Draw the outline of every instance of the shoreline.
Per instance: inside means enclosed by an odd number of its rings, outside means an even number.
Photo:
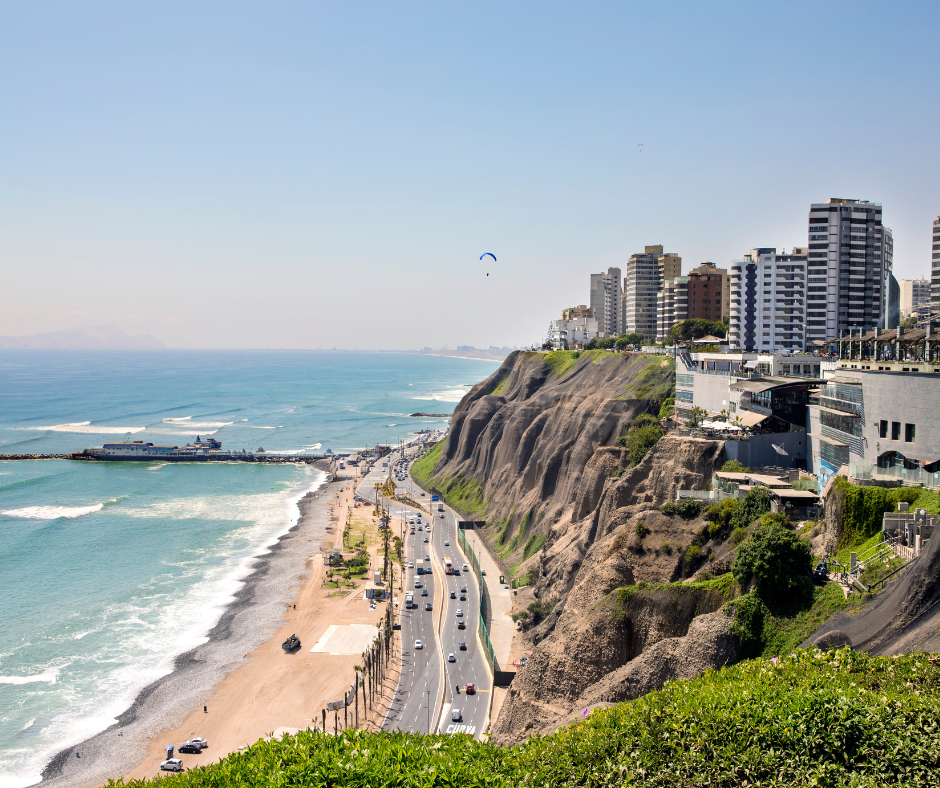
[[[343,481],[330,482],[328,476],[295,501],[299,511],[298,520],[271,544],[261,546],[243,583],[208,634],[206,642],[177,656],[169,673],[141,689],[129,707],[107,728],[77,745],[62,750],[51,758],[41,772],[41,786],[96,786],[124,776],[145,757],[151,741],[175,721],[185,717],[194,704],[208,698],[226,677],[246,662],[248,654],[270,639],[284,621],[288,601],[296,596],[299,583],[298,576],[306,570],[308,542],[324,541],[329,537],[330,511],[334,491],[343,485]],[[82,757],[74,757],[77,749]]]

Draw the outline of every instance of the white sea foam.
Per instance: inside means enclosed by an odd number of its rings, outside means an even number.
[[[59,669],[51,669],[40,674],[29,676],[0,676],[0,684],[17,685],[22,685],[41,682],[54,684],[58,677]]]
[[[36,506],[10,510],[3,510],[0,514],[28,519],[51,520],[62,518],[71,519],[103,510],[104,504],[99,503],[89,506],[76,507],[56,506]]]
[[[158,435],[183,437],[206,436],[214,435],[219,430],[194,430],[190,431],[178,430],[147,430],[147,435]]]
[[[422,400],[428,400],[446,402],[459,402],[469,390],[469,387],[462,386],[452,388],[445,391],[429,392],[425,395],[414,396],[413,399]]]
[[[144,431],[147,427],[127,426],[93,425],[88,421],[83,422],[58,424],[59,425],[23,427],[18,429],[37,431],[46,431],[76,433],[93,434],[121,434],[138,433]]]
[[[231,425],[235,422],[201,421],[193,422],[191,415],[186,417],[170,418],[163,419],[161,423],[172,424],[179,424],[189,429],[210,428],[218,428]],[[180,433],[183,434],[196,434],[194,433]]]
[[[250,428],[257,429],[262,429],[266,430],[273,429],[283,428],[283,425],[272,426],[250,425]]]
[[[322,448],[322,444],[320,443],[316,443],[312,445],[304,445],[303,448],[307,450],[314,450]]]

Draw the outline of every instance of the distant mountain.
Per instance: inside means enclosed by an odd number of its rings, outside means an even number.
[[[128,335],[118,328],[109,326],[97,326],[77,329],[48,332],[22,336],[0,336],[0,348],[101,349],[147,349],[164,348],[165,344],[150,334]]]

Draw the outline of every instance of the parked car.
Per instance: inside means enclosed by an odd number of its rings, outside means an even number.
[[[208,742],[205,738],[197,737],[193,737],[187,741],[187,744],[194,744],[198,745],[202,749],[208,748]]]
[[[160,766],[161,770],[168,771],[183,772],[183,764],[181,759],[175,758],[171,758],[163,761]]]
[[[201,747],[193,743],[188,742],[183,744],[178,747],[178,752],[182,754],[197,754],[201,752]]]

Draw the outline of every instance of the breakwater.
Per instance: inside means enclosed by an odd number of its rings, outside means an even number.
[[[103,457],[80,452],[65,454],[22,454],[0,455],[0,461],[43,460],[65,460],[95,462],[131,462],[135,461],[156,462],[234,462],[275,464],[280,463],[296,463],[315,464],[330,458],[325,455],[274,455],[240,454],[196,455],[187,458],[121,457]]]

